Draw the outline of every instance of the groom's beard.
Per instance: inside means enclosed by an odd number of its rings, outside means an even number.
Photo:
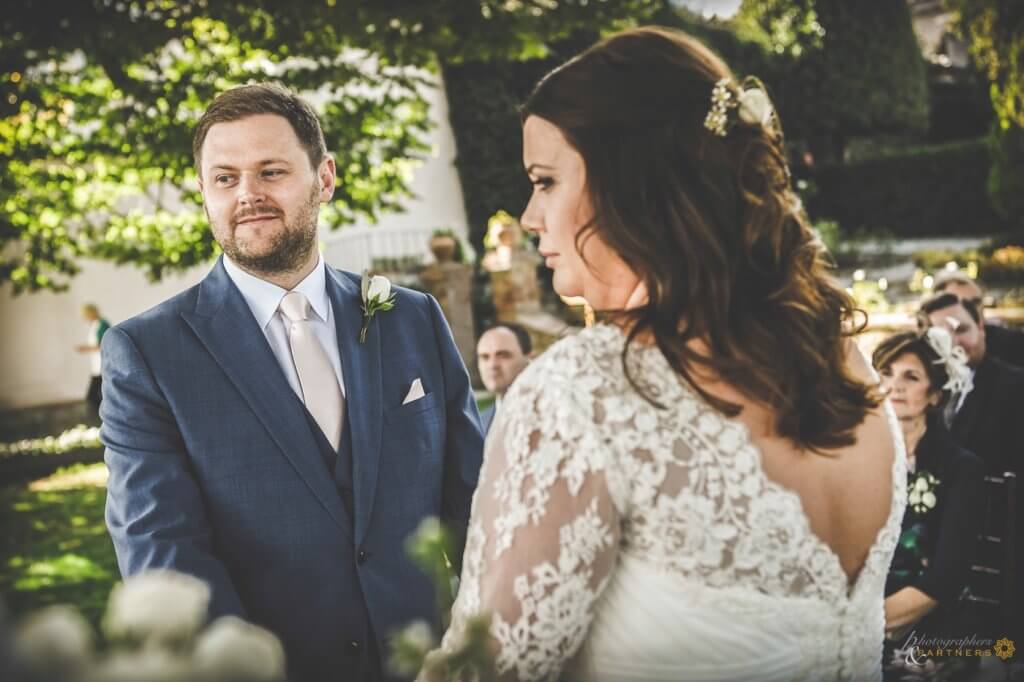
[[[271,275],[292,273],[302,269],[309,260],[309,255],[316,246],[320,187],[315,182],[307,199],[293,219],[286,222],[282,210],[270,207],[255,211],[251,210],[238,213],[232,217],[228,228],[214,231],[224,236],[218,242],[226,255],[236,264],[245,270],[258,275]],[[282,228],[275,234],[269,237],[269,244],[260,251],[253,251],[236,240],[237,221],[255,215],[274,215],[282,220]]]

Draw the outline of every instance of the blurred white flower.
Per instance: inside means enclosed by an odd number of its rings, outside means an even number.
[[[127,579],[112,590],[104,622],[104,631],[110,639],[124,639],[163,643],[183,642],[192,637],[200,628],[206,620],[210,594],[209,587],[200,579],[172,571],[157,570],[145,572]]]
[[[424,652],[428,651],[434,647],[436,643],[431,627],[424,620],[417,620],[408,626],[402,631],[402,635],[410,645],[416,647]]]
[[[438,645],[430,626],[425,621],[417,620],[406,626],[393,637],[391,654],[388,665],[392,673],[402,677],[414,676],[423,668],[426,655]]]
[[[227,616],[218,619],[204,631],[197,641],[194,653],[195,669],[200,678],[220,682],[241,681],[248,682],[275,682],[285,680],[285,657],[282,645],[272,633],[235,617]]]
[[[146,647],[129,652],[113,652],[93,671],[88,680],[93,682],[193,682],[194,678],[189,661],[183,656],[159,647]]]
[[[48,679],[65,679],[83,670],[91,664],[93,653],[93,633],[87,622],[74,608],[62,605],[45,608],[27,617],[16,633],[14,641],[15,655],[31,670]]]

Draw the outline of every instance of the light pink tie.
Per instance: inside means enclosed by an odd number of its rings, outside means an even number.
[[[301,292],[291,291],[282,298],[279,307],[288,324],[288,338],[291,352],[302,392],[305,405],[334,449],[339,445],[345,405],[335,371],[323,347],[316,337],[309,321],[311,307],[308,300]]]

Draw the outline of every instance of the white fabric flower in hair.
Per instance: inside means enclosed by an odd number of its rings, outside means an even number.
[[[774,113],[774,107],[766,92],[760,86],[742,91],[738,98],[738,116],[745,124],[765,126],[769,123]]]
[[[967,394],[973,389],[973,372],[969,367],[966,353],[963,348],[955,344],[950,333],[946,329],[932,326],[926,330],[924,337],[928,344],[939,357],[935,364],[943,364],[949,377],[942,389],[950,391],[955,394]]]

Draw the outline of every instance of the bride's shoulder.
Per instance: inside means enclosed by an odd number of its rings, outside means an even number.
[[[557,341],[529,364],[516,380],[514,386],[522,384],[533,384],[555,389],[562,381],[575,380],[583,376],[606,380],[614,376],[615,365],[612,360],[618,361],[626,339],[618,329],[609,325],[601,324],[580,331]]]

